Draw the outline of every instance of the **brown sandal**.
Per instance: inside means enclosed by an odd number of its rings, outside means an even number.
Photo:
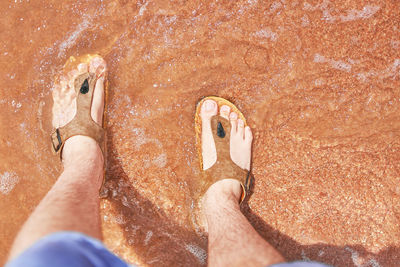
[[[52,147],[55,154],[60,154],[60,158],[62,158],[62,150],[66,140],[73,136],[80,135],[91,137],[98,142],[103,153],[105,156],[105,130],[92,119],[91,114],[91,109],[95,85],[98,78],[95,73],[88,73],[90,72],[79,75],[74,82],[75,91],[77,94],[77,108],[75,117],[69,123],[62,127],[53,130],[51,134]],[[98,55],[87,55],[82,57],[78,60],[72,57],[68,60],[63,69],[64,73],[75,68],[80,63],[89,63],[91,59]],[[104,104],[106,101],[106,85],[105,88],[105,96]],[[105,120],[105,115],[103,115],[103,127]]]
[[[230,156],[230,136],[231,124],[228,120],[218,115],[213,116],[211,119],[211,126],[217,154],[217,160],[215,164],[207,170],[203,171],[203,162],[201,146],[201,134],[202,128],[200,112],[203,102],[210,99],[215,101],[220,109],[221,105],[226,105],[230,107],[232,111],[237,113],[239,118],[243,120],[247,127],[246,121],[243,115],[234,104],[225,99],[214,96],[210,96],[199,101],[196,108],[195,121],[196,143],[200,164],[200,168],[203,178],[199,183],[201,188],[199,193],[203,195],[212,184],[223,179],[234,179],[240,181],[242,188],[242,195],[240,201],[241,204],[247,195],[249,195],[252,181],[252,176],[250,171],[241,168],[233,162]]]

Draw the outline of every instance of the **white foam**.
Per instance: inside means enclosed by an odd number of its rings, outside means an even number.
[[[132,133],[134,133],[135,137],[135,149],[138,150],[140,149],[140,147],[148,142],[148,138],[145,136],[145,132],[144,129],[138,128],[134,128],[133,130],[132,128]]]
[[[11,106],[15,108],[14,112],[18,112],[16,111],[22,107],[22,104],[21,103],[14,100],[11,101]]]
[[[140,7],[138,15],[141,16],[142,16],[145,11],[146,11],[147,7],[147,6],[149,2],[146,2],[145,4]]]
[[[42,117],[43,113],[43,107],[45,104],[45,103],[42,99],[39,103],[38,111],[37,112],[37,116],[39,123],[39,128],[44,134],[45,132],[43,128],[42,119],[43,121]]]
[[[303,5],[303,10],[308,11],[314,11],[319,8],[319,5],[313,6],[309,3],[308,2],[304,2]]]
[[[172,15],[174,16],[167,16],[164,20],[167,25],[170,25],[175,23],[177,19],[177,15]]]
[[[264,29],[263,29],[254,33],[253,35],[257,37],[265,38],[270,39],[270,40],[275,42],[277,40],[278,36],[278,34],[277,33],[272,31],[268,28]]]
[[[154,138],[150,138],[146,136],[145,131],[144,129],[140,128],[133,128],[132,131],[133,135],[134,133],[134,137],[135,143],[134,141],[135,149],[138,150],[139,150],[141,146],[148,143],[152,143],[156,144],[160,149],[162,146],[161,142],[158,139]]]
[[[90,19],[86,17],[76,28],[73,32],[69,34],[67,38],[59,45],[59,51],[58,55],[59,57],[65,54],[65,50],[74,45],[79,37],[90,25]]]
[[[396,49],[400,48],[400,41],[394,40],[393,41],[392,39],[391,44],[394,49]]]
[[[2,174],[0,174],[0,192],[5,195],[6,195],[12,191],[15,186],[19,181],[19,177],[13,172],[5,172]]]
[[[304,15],[301,19],[301,24],[304,28],[305,27],[309,25],[309,19],[307,15]]]
[[[384,79],[390,77],[395,78],[399,76],[400,74],[400,58],[396,58],[390,65],[387,65],[384,69],[376,70],[378,69],[369,70],[371,71],[358,73],[355,76],[359,81],[364,82],[369,82],[371,78],[372,80],[373,78],[378,79]]]
[[[340,61],[330,60],[330,64],[333,68],[344,71],[349,72],[350,72],[351,68],[351,65],[342,61]]]
[[[196,245],[192,244],[186,244],[185,246],[186,250],[193,254],[199,261],[201,264],[205,264],[206,263],[207,255],[206,251],[200,247]]]
[[[161,154],[156,158],[152,161],[157,167],[162,168],[166,166],[167,162],[167,155],[164,153]]]
[[[322,11],[322,17],[321,19],[331,23],[336,22],[334,21],[347,22],[362,19],[367,19],[371,17],[380,10],[380,6],[366,5],[360,10],[351,9],[345,12],[348,14],[335,16],[330,13],[333,11],[338,12],[338,10],[330,7],[330,0],[324,0],[323,2],[314,6],[306,2],[303,5],[303,10],[308,11],[314,11],[318,10]]]
[[[328,63],[332,68],[337,69],[343,71],[350,72],[352,67],[351,64],[345,62],[341,60],[335,60],[327,58],[317,53],[317,54],[314,55],[314,62],[319,63]]]
[[[397,77],[395,76],[399,75],[400,63],[400,59],[394,59],[394,61],[391,65],[387,66],[387,68],[381,72],[381,75],[386,76],[390,76]]]
[[[310,258],[306,256],[306,254],[304,250],[301,250],[301,254],[302,260],[307,262],[311,262],[311,259]]]
[[[341,21],[345,22],[352,21],[359,19],[365,19],[369,18],[375,14],[376,12],[380,10],[380,8],[379,6],[375,6],[367,5],[361,10],[351,10],[347,11],[347,15],[340,15],[340,17]]]
[[[124,218],[122,214],[118,214],[120,215],[117,215],[114,219],[116,223],[121,225],[126,224],[126,220]]]
[[[326,58],[323,56],[317,53],[317,54],[314,55],[314,62],[319,63],[324,63],[326,62]]]
[[[270,11],[271,13],[274,12],[279,9],[282,8],[282,3],[277,1],[276,1],[272,3],[270,7]]]
[[[351,253],[351,257],[354,265],[358,267],[380,267],[380,265],[375,259],[371,259],[367,262],[364,264],[361,262],[365,261],[361,258],[360,257],[358,252],[349,247],[345,247],[345,250],[349,251]]]
[[[251,6],[253,6],[257,4],[258,2],[258,0],[248,0],[247,3]]]
[[[148,243],[153,235],[153,232],[152,231],[148,231],[146,234],[146,236],[144,242],[147,247]]]
[[[337,19],[338,18],[332,15],[331,14],[331,10],[328,5],[329,5],[329,1],[325,1],[320,5],[320,9],[322,12],[322,20],[324,20],[331,23],[335,22]]]
[[[397,70],[397,69],[400,65],[400,59],[395,59],[393,65],[393,69],[396,70]]]

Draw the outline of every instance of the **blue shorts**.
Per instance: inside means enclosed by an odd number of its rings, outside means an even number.
[[[7,267],[44,267],[48,266],[57,267],[88,267],[92,266],[101,267],[127,267],[131,266],[126,263],[106,248],[100,241],[77,232],[59,232],[47,236],[39,240],[32,246],[26,250],[15,259],[5,265]],[[292,263],[288,263],[273,265],[275,267],[320,267],[327,266],[318,263],[304,262],[296,262]]]

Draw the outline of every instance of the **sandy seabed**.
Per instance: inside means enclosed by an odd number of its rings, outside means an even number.
[[[69,56],[96,52],[104,57],[109,66],[108,139],[106,198],[101,203],[104,240],[108,247],[127,261],[150,266],[204,266],[207,258],[207,238],[197,225],[193,215],[193,194],[199,171],[194,132],[194,106],[202,96],[217,95],[230,99],[241,109],[255,133],[253,161],[254,192],[243,211],[260,234],[274,245],[289,260],[314,260],[338,266],[397,266],[400,261],[400,153],[400,1],[341,0],[275,1],[250,0],[246,1],[106,1],[41,1],[17,0],[0,2],[0,169],[0,264],[4,261],[17,231],[57,178],[62,167],[50,149],[51,115],[51,92],[55,74],[59,72]]]

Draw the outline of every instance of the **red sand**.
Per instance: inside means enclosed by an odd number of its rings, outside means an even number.
[[[288,259],[311,259],[339,266],[397,266],[400,261],[400,186],[400,90],[400,1],[316,1],[194,1],[101,1],[32,1],[1,1],[0,34],[0,188],[0,264],[4,262],[12,241],[22,224],[54,182],[61,170],[58,160],[50,151],[50,134],[51,91],[53,78],[70,55],[100,53],[108,62],[110,87],[108,119],[108,198],[101,203],[105,244],[126,260],[152,266],[188,266],[203,265],[206,259],[206,237],[193,222],[191,193],[199,172],[196,154],[193,117],[196,103],[202,96],[217,95],[230,99],[242,110],[255,133],[253,171],[256,181],[253,195],[244,211],[260,234],[273,244]]]

